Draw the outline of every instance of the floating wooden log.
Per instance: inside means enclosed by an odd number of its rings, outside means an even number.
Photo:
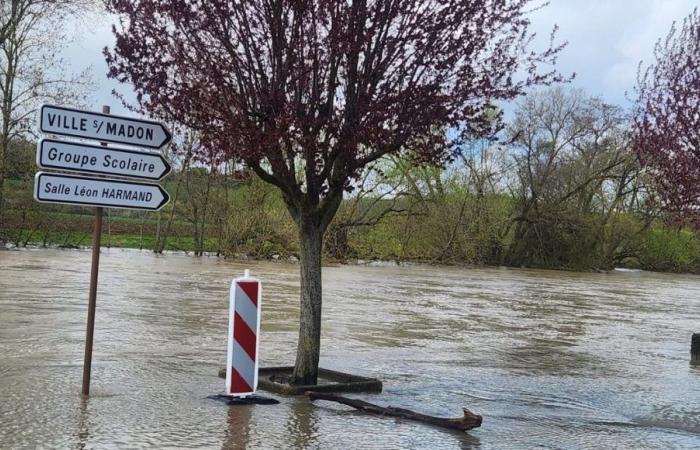
[[[441,427],[466,431],[480,426],[482,422],[482,416],[475,414],[463,407],[463,417],[459,418],[446,418],[431,416],[414,412],[408,409],[393,407],[384,407],[360,400],[352,399],[338,395],[326,393],[312,392],[305,393],[312,400],[324,400],[336,402],[350,406],[364,412],[386,416],[397,417],[422,422]]]

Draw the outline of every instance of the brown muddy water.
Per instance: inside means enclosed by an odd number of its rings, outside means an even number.
[[[298,266],[280,263],[246,263],[118,250],[103,250],[97,313],[92,396],[83,402],[80,392],[90,255],[88,251],[31,250],[0,252],[0,448],[311,448],[334,449],[371,448],[566,448],[700,448],[700,370],[689,365],[690,333],[700,330],[700,277],[628,272],[589,274],[529,270],[414,267],[326,267],[322,366],[383,379],[384,394],[357,396],[378,403],[409,408],[430,414],[458,416],[462,405],[484,416],[483,426],[466,434],[410,422],[371,416],[326,401],[311,405],[306,398],[280,397],[281,405],[231,407],[205,398],[224,389],[217,372],[226,359],[227,292],[231,279],[248,267],[263,280],[263,317],[260,349],[263,365],[291,364],[295,348],[298,307]]]

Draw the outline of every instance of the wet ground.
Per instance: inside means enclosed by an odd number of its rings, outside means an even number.
[[[376,403],[408,408],[435,415],[458,416],[463,406],[484,416],[483,426],[466,434],[404,421],[370,416],[337,404],[280,396],[281,405],[229,407],[205,398],[224,389],[216,371],[225,364],[229,281],[247,268],[263,280],[263,317],[260,350],[263,366],[292,364],[296,345],[298,302],[298,265],[279,263],[248,263],[120,250],[103,251],[97,311],[92,396],[85,402],[80,396],[90,251],[30,250],[0,252],[0,448],[430,448],[700,448],[700,369],[689,365],[690,333],[700,330],[700,277],[618,271],[607,274],[584,274],[537,270],[342,266],[325,268],[322,366],[383,379],[385,390],[381,395],[357,395]]]

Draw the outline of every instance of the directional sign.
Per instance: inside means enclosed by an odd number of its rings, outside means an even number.
[[[170,172],[171,168],[167,161],[158,153],[143,152],[92,145],[49,139],[43,139],[38,143],[36,161],[38,166],[45,168],[70,170],[93,173],[113,175],[154,180],[162,179]]]
[[[160,210],[169,200],[169,195],[160,186],[151,184],[75,176],[42,172],[38,172],[35,177],[34,198],[40,202],[93,206],[102,207],[153,210]]]
[[[122,144],[158,149],[170,142],[172,136],[162,123],[152,121],[79,110],[60,106],[42,105],[40,115],[40,132],[45,133],[75,137]]]

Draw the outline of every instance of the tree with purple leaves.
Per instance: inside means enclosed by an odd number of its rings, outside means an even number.
[[[367,166],[388,155],[406,155],[418,163],[437,163],[448,160],[466,139],[493,133],[500,127],[500,116],[492,114],[495,103],[522,95],[527,88],[563,80],[553,66],[563,45],[554,45],[554,31],[546,48],[541,53],[530,49],[533,40],[528,15],[536,6],[529,0],[254,0],[109,0],[109,9],[119,17],[115,47],[105,51],[112,78],[132,84],[137,93],[138,109],[198,131],[207,152],[201,156],[214,162],[235,160],[244,163],[263,180],[279,188],[300,235],[301,301],[299,341],[292,383],[314,384],[317,380],[321,331],[321,253],[324,234],[344,197]]]
[[[666,39],[658,42],[654,52],[656,61],[639,74],[636,101],[634,109],[633,136],[634,147],[640,159],[652,174],[665,209],[677,219],[692,219],[698,224],[698,206],[700,202],[700,16],[697,9],[678,26],[674,24]]]

